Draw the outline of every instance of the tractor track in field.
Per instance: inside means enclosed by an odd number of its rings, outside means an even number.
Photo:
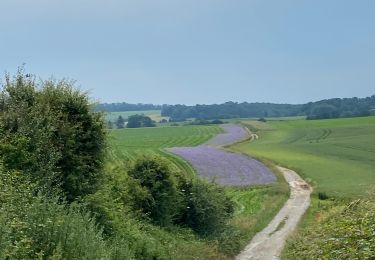
[[[278,213],[268,225],[268,226],[256,234],[251,241],[246,247],[236,258],[236,260],[260,259],[262,260],[275,259],[279,259],[281,253],[287,238],[296,228],[301,218],[310,205],[310,195],[313,189],[295,172],[286,168],[278,166],[277,168],[281,171],[285,179],[288,183],[290,187],[290,197]]]

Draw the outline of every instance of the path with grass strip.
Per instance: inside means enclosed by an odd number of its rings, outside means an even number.
[[[312,189],[297,173],[289,169],[277,166],[282,173],[289,185],[291,190],[290,197],[283,207],[266,228],[265,228],[260,232],[256,234],[248,245],[236,258],[237,260],[260,259],[264,260],[273,259],[279,259],[279,257],[285,244],[287,238],[296,228],[301,218],[310,205],[310,196]]]

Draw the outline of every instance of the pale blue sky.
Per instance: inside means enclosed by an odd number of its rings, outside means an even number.
[[[230,100],[235,101],[293,103],[300,103],[333,97],[369,96],[375,93],[375,1],[371,0],[198,0],[110,0],[103,1],[87,0],[0,0],[0,72],[14,72],[19,65],[26,63],[26,70],[45,78],[53,75],[58,78],[65,77],[75,79],[82,88],[89,91],[94,99],[105,102],[182,103],[188,104],[203,103],[220,103]]]

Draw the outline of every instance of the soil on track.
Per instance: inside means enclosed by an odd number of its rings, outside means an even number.
[[[289,185],[291,190],[290,197],[283,207],[266,228],[265,228],[260,232],[256,234],[248,245],[236,258],[237,260],[260,259],[264,260],[273,259],[278,259],[285,244],[287,238],[296,228],[300,219],[308,208],[310,204],[310,196],[312,189],[297,173],[289,169],[277,166],[282,173]]]

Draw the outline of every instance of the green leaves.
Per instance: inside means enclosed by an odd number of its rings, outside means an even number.
[[[338,207],[331,209],[331,215],[316,226],[311,228],[290,242],[287,247],[286,256],[291,259],[375,259],[375,204],[371,202],[356,200],[344,207]]]
[[[102,114],[94,112],[86,94],[74,88],[74,83],[66,80],[57,81],[53,80],[42,81],[38,85],[31,77],[27,77],[21,69],[14,78],[7,77],[6,83],[0,96],[0,144],[0,155],[4,162],[4,167],[8,170],[16,170],[21,171],[31,176],[34,182],[38,183],[47,190],[57,186],[61,188],[70,202],[96,190],[98,178],[102,169],[106,144],[106,133]]]

